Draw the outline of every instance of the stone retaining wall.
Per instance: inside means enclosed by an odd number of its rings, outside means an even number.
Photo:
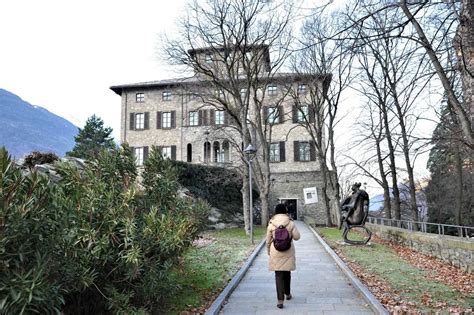
[[[417,232],[411,232],[408,230],[380,225],[376,225],[367,223],[366,226],[379,237],[386,240],[390,240],[413,249],[424,254],[442,259],[470,273],[474,273],[474,240],[471,239]]]

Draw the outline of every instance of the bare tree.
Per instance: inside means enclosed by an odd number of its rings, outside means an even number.
[[[300,122],[310,134],[316,147],[323,183],[322,191],[329,225],[339,222],[339,211],[341,196],[341,191],[336,158],[335,129],[338,122],[338,112],[342,95],[347,89],[353,77],[352,72],[352,60],[355,52],[347,47],[347,43],[343,39],[343,34],[338,38],[331,38],[338,30],[336,13],[326,14],[324,10],[317,10],[304,23],[301,32],[301,43],[302,49],[297,52],[292,60],[292,64],[294,71],[303,75],[319,75],[325,77],[321,85],[321,80],[314,80],[310,88],[310,97],[302,103],[298,95],[294,93],[297,108],[304,106],[309,106],[309,111]]]
[[[388,37],[393,38],[405,38],[414,43],[426,52],[432,69],[436,74],[448,99],[453,105],[453,109],[461,125],[462,135],[461,141],[472,150],[474,146],[473,132],[468,113],[471,109],[469,100],[473,99],[464,95],[464,103],[451,87],[448,76],[453,69],[443,67],[443,59],[447,58],[444,42],[449,42],[450,49],[454,49],[453,40],[456,45],[457,54],[460,61],[460,67],[465,74],[465,91],[472,95],[472,88],[473,76],[472,72],[473,62],[470,56],[473,50],[470,38],[473,30],[469,28],[474,22],[472,0],[456,1],[387,1],[362,0],[351,2],[351,20],[346,24],[346,29],[352,29],[354,24],[363,25],[368,32],[367,40],[375,40]],[[369,28],[366,22],[371,18],[382,13],[398,18],[389,28]],[[458,35],[454,41],[457,29]]]
[[[242,149],[252,142],[258,149],[258,154],[254,162],[254,177],[259,189],[262,208],[262,226],[267,225],[269,215],[268,206],[268,198],[271,184],[268,149],[271,138],[272,124],[267,121],[267,117],[262,116],[266,95],[266,85],[276,79],[275,75],[288,57],[291,38],[290,23],[292,15],[292,3],[275,1],[208,0],[204,1],[194,1],[188,6],[187,15],[181,20],[179,37],[167,40],[166,55],[175,64],[185,65],[193,69],[197,80],[201,81],[203,89],[208,89],[203,99],[205,103],[225,110],[241,142],[235,141],[234,146],[241,154],[243,165],[247,165]],[[246,172],[244,169],[243,193],[248,193]],[[248,228],[248,205],[244,204],[244,214],[247,230]],[[207,56],[211,56],[215,60],[207,61]],[[280,100],[273,101],[278,104]]]
[[[433,40],[428,39],[428,35],[422,25],[417,18],[417,13],[422,13],[430,3],[430,1],[425,1],[409,3],[405,0],[400,0],[400,7],[418,35],[417,41],[425,50],[430,59],[433,66],[444,89],[446,95],[459,121],[466,144],[472,149],[474,149],[474,138],[470,120],[467,112],[471,108],[469,103],[463,105],[462,101],[458,98],[451,84],[446,70],[442,65],[436,48],[433,44]],[[458,22],[459,17],[462,16],[472,25],[474,17],[468,15],[468,11],[472,14],[473,10],[471,1],[463,1],[463,5],[461,9],[457,8],[455,3],[446,2],[446,7],[436,10],[437,14],[444,13],[445,21],[442,26],[442,30],[451,30],[449,23]],[[469,40],[464,40],[465,50],[462,45],[463,41],[459,41],[460,45],[459,53],[465,57],[464,51],[468,49],[472,52],[472,47],[469,47]],[[435,32],[434,34],[439,36],[439,33]],[[462,10],[462,14],[457,11]],[[462,58],[464,61],[466,58]]]

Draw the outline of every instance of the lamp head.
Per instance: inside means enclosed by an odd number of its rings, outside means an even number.
[[[255,155],[257,151],[255,147],[254,148],[252,144],[249,144],[246,149],[243,150],[245,151],[243,151],[249,159],[252,159]]]

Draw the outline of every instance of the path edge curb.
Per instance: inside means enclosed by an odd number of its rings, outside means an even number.
[[[308,225],[309,228],[318,240],[323,246],[326,251],[332,258],[343,272],[349,279],[355,288],[359,290],[363,297],[370,306],[372,310],[379,314],[388,315],[389,313],[388,311],[376,298],[368,289],[353,273],[349,268],[327,243],[324,240],[312,227]]]
[[[205,315],[214,315],[218,314],[227,299],[238,285],[241,281],[256,258],[264,246],[265,242],[265,238],[257,246],[249,257],[244,264],[227,285],[219,295],[214,301],[210,307],[206,310]]]

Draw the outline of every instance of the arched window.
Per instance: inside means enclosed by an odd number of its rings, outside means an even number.
[[[223,153],[221,149],[220,148],[220,143],[217,141],[216,140],[213,144],[214,162],[217,163],[223,163]]]
[[[222,145],[222,151],[221,149],[223,156],[223,162],[227,162],[226,163],[230,162],[230,146],[228,141],[226,140],[225,140]]]
[[[211,152],[211,146],[210,142],[205,142],[204,145],[204,161],[205,163],[209,163],[210,162]]]
[[[192,145],[190,142],[187,146],[187,162],[192,162]]]

